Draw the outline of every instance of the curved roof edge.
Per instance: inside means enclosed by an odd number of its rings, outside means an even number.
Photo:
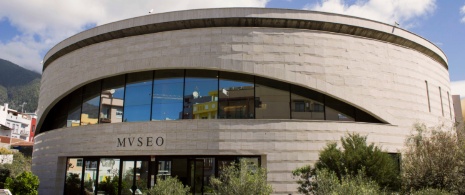
[[[142,16],[119,21],[100,26],[84,31],[66,39],[56,45],[48,51],[44,58],[44,64],[43,71],[51,63],[58,58],[78,49],[94,44],[114,39],[166,31],[197,28],[220,27],[259,27],[290,28],[316,30],[364,37],[376,40],[388,42],[409,48],[425,54],[448,69],[448,65],[447,58],[442,50],[429,41],[413,33],[395,26],[371,20],[350,16],[330,13],[301,10],[278,9],[264,8],[215,8],[211,9],[203,9],[171,12]]]

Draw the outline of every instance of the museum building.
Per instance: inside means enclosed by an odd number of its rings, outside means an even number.
[[[223,8],[181,11],[148,15],[115,22],[93,28],[77,34],[59,43],[45,55],[38,111],[39,120],[35,137],[32,170],[40,179],[39,194],[142,194],[156,183],[156,177],[174,176],[190,187],[193,194],[207,194],[212,193],[209,178],[217,177],[225,166],[242,159],[266,168],[268,172],[268,182],[272,185],[275,194],[297,194],[297,185],[291,173],[292,169],[316,162],[320,150],[329,142],[337,141],[347,133],[353,132],[368,136],[368,141],[380,145],[390,153],[399,153],[414,123],[421,122],[430,125],[452,122],[450,87],[447,58],[439,48],[424,38],[396,26],[356,17],[328,13],[300,10],[254,8]]]

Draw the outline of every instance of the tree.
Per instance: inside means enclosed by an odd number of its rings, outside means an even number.
[[[353,133],[341,138],[341,142],[342,148],[338,148],[336,143],[330,143],[320,152],[319,159],[316,163],[313,169],[310,166],[299,168],[293,171],[294,177],[299,177],[299,186],[298,190],[302,193],[309,194],[320,186],[313,180],[316,174],[317,170],[322,170],[324,169],[334,173],[341,183],[346,178],[355,178],[361,174],[369,180],[373,180],[380,187],[395,191],[400,188],[400,183],[399,170],[395,161],[388,153],[382,151],[382,149],[372,144],[367,145],[366,138],[368,137]]]
[[[169,176],[164,179],[160,177],[157,178],[157,183],[149,190],[148,190],[147,194],[152,195],[166,194],[175,195],[185,195],[189,193],[190,192],[190,188],[188,186],[184,186],[176,177],[169,177]]]
[[[406,150],[403,156],[402,171],[403,188],[406,192],[428,188],[447,191],[454,194],[465,194],[465,190],[463,186],[465,186],[465,148],[462,142],[459,142],[453,129],[448,129],[442,125],[428,129],[425,124],[416,124],[414,127],[414,132],[410,135],[406,141]]]
[[[39,181],[38,177],[33,174],[32,172],[27,171],[22,173],[15,178],[13,179],[9,177],[6,181],[5,186],[8,189],[14,194],[20,194],[37,195],[38,193],[37,189],[39,185]]]
[[[255,164],[249,164],[245,159],[241,159],[239,163],[233,163],[229,166],[225,167],[219,177],[220,178],[216,178],[212,177],[210,181],[214,191],[214,194],[228,195],[237,194],[247,194],[266,195],[272,193],[272,189],[271,185],[267,184],[267,173],[265,169],[260,167]]]
[[[10,176],[13,177],[13,178],[26,171],[31,171],[32,161],[33,160],[29,157],[25,157],[22,153],[18,152],[14,152],[13,155],[13,163],[11,164],[0,164],[0,169],[8,169],[10,172]]]

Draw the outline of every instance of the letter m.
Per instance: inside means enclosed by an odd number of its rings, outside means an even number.
[[[125,138],[123,138],[121,142],[120,138],[116,138],[118,139],[118,143],[117,147],[125,147]]]

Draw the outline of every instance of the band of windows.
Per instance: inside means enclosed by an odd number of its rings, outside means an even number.
[[[309,89],[294,85],[257,76],[227,72],[206,70],[161,70],[133,73],[107,78],[90,83],[76,90],[58,102],[51,110],[44,121],[41,132],[59,128],[106,123],[192,119],[291,119],[324,120],[355,121],[378,123],[383,123],[365,112],[339,100]]]

